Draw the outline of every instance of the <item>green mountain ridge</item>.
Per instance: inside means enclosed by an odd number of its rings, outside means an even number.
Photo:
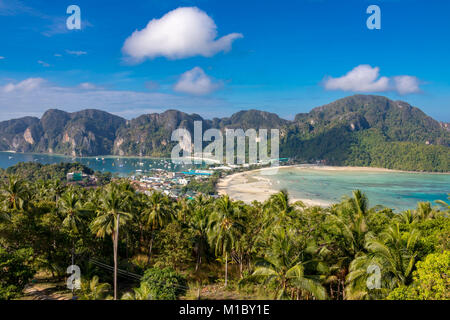
[[[313,109],[308,113],[298,113],[293,121],[283,119],[274,113],[255,110],[240,111],[229,117],[222,118],[204,119],[198,114],[189,114],[175,110],[143,115],[131,120],[127,120],[103,111],[90,109],[72,113],[51,109],[45,112],[41,119],[28,117],[0,122],[0,151],[13,150],[19,152],[55,153],[76,156],[116,155],[125,156],[168,156],[175,144],[171,139],[172,131],[178,128],[186,128],[193,134],[194,121],[202,121],[204,131],[210,128],[224,129],[229,128],[279,129],[281,137],[280,144],[280,155],[304,162],[319,162],[334,165],[350,165],[373,166],[397,169],[421,171],[449,171],[450,145],[450,129],[448,123],[441,123],[428,116],[419,109],[401,101],[394,101],[382,96],[364,95],[353,95]]]

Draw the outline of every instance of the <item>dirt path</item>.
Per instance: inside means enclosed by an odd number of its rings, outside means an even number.
[[[71,300],[72,296],[71,292],[67,288],[63,281],[58,281],[47,276],[40,274],[33,279],[31,283],[26,286],[24,290],[24,295],[20,300]]]

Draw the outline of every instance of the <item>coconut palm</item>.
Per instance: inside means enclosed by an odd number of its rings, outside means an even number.
[[[119,229],[120,225],[124,225],[131,217],[130,211],[130,199],[132,195],[130,192],[123,192],[118,184],[111,184],[106,187],[99,200],[99,206],[97,210],[97,216],[91,224],[91,228],[97,237],[103,238],[107,235],[111,235],[112,237],[114,253],[114,300],[117,300],[117,283],[118,249]]]
[[[267,219],[270,225],[275,226],[283,226],[284,229],[291,220],[295,218],[296,214],[298,213],[297,208],[305,206],[302,202],[298,202],[291,204],[287,190],[284,190],[272,195],[266,203],[265,209],[268,214]]]
[[[271,249],[265,258],[257,262],[255,270],[251,276],[245,280],[263,280],[265,284],[275,289],[274,299],[289,299],[297,295],[297,299],[302,295],[311,296],[316,299],[327,299],[326,289],[321,284],[318,276],[308,275],[305,274],[305,262],[301,261],[301,254],[298,247],[294,245],[292,239],[284,229],[278,229],[274,235]]]
[[[355,190],[352,197],[345,198],[341,203],[334,205],[329,209],[329,213],[326,218],[326,224],[329,233],[333,234],[336,239],[334,246],[334,252],[338,253],[337,261],[334,265],[339,265],[341,270],[334,270],[333,278],[337,283],[338,291],[337,295],[346,300],[345,281],[349,268],[352,261],[359,256],[363,255],[367,250],[365,246],[368,232],[367,220],[369,215],[368,202],[366,195],[359,190]]]
[[[64,217],[62,224],[64,228],[68,230],[72,239],[72,265],[74,265],[75,242],[74,241],[75,236],[80,234],[81,231],[84,226],[83,216],[89,212],[84,209],[80,197],[74,189],[70,187],[61,197],[58,202],[58,210]]]
[[[171,210],[170,202],[169,198],[160,192],[153,192],[147,199],[147,200],[144,204],[144,209],[141,215],[145,226],[150,230],[151,234],[148,253],[147,263],[150,262],[152,252],[154,237],[154,232],[159,228],[161,228],[171,222],[174,218],[173,214],[173,210]]]
[[[15,211],[23,209],[29,197],[28,189],[25,181],[14,175],[9,175],[7,182],[2,184],[2,192],[5,197],[3,206],[5,210],[11,210]]]
[[[186,223],[186,218],[190,216],[192,212],[193,208],[193,204],[192,201],[190,201],[184,198],[172,203],[172,212],[176,213],[176,217],[180,222],[185,223]]]
[[[343,249],[352,260],[359,252],[365,251],[365,238],[368,231],[367,222],[367,218],[369,213],[368,208],[368,203],[366,195],[359,190],[353,191],[353,197],[345,199],[344,202],[334,207],[331,212],[332,214],[328,216],[328,220],[338,228],[344,244]]]
[[[238,206],[226,195],[216,200],[215,207],[213,213],[211,214],[208,229],[208,236],[209,240],[214,247],[216,256],[225,255],[225,286],[227,286],[228,274],[228,254],[234,249],[238,242],[243,226],[237,221],[238,211]]]
[[[413,210],[407,210],[402,212],[397,216],[397,217],[400,222],[406,225],[410,225],[417,221],[417,218]]]
[[[372,235],[368,237],[366,246],[369,253],[357,257],[350,265],[350,271],[347,277],[347,283],[349,284],[346,289],[349,299],[371,298],[370,291],[366,284],[367,279],[369,275],[368,271],[369,265],[375,265],[379,267],[381,278],[382,288],[378,291],[373,291],[373,297],[379,297],[385,295],[387,291],[399,286],[412,284],[413,278],[413,273],[417,259],[416,243],[420,235],[418,230],[414,228],[411,232],[403,233],[400,231],[399,224],[395,224],[377,237]]]
[[[448,203],[442,200],[436,200],[435,202],[442,206],[443,208],[447,210],[447,212],[450,212],[450,203]],[[448,198],[450,201],[450,194],[448,194]]]
[[[144,283],[142,283],[140,287],[136,288],[133,289],[133,292],[128,292],[123,295],[121,299],[124,300],[153,300],[152,298],[152,294],[151,289],[148,284]]]
[[[417,204],[417,208],[415,211],[415,217],[416,215],[418,221],[423,221],[427,220],[432,219],[436,216],[437,212],[431,207],[431,203],[429,202],[420,202]]]
[[[98,276],[94,276],[90,281],[88,280],[82,281],[81,286],[81,291],[80,300],[102,300],[107,298],[106,296],[108,293],[110,289],[110,285],[107,283],[99,283],[99,278]]]
[[[70,188],[62,195],[58,202],[58,211],[64,215],[63,226],[75,233],[79,233],[84,224],[82,217],[84,213],[85,215],[88,211],[83,208],[82,202],[80,197],[74,189]]]
[[[189,222],[189,227],[192,232],[196,257],[196,266],[195,270],[197,271],[201,263],[202,258],[205,254],[207,250],[208,244],[208,230],[209,218],[208,214],[209,212],[208,207],[204,206],[196,206],[193,212],[193,214]]]

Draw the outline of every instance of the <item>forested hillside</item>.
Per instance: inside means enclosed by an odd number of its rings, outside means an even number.
[[[30,117],[0,122],[0,151],[12,150],[20,152],[56,153],[76,156],[116,155],[127,156],[169,156],[175,143],[171,141],[172,131],[178,128],[186,128],[193,134],[194,121],[202,121],[203,132],[210,128],[224,129],[229,128],[280,129],[281,138],[280,153],[281,157],[289,157],[301,162],[320,162],[333,165],[359,165],[421,171],[450,171],[448,160],[450,156],[450,133],[448,124],[439,122],[424,114],[421,110],[401,101],[393,101],[381,96],[363,95],[354,95],[297,115],[293,121],[283,120],[276,114],[256,110],[240,111],[226,118],[203,119],[199,114],[189,114],[175,110],[145,115],[129,120],[98,110],[88,110],[72,113],[51,109],[47,111],[41,119]]]

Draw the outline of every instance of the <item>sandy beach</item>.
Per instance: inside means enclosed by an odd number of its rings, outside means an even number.
[[[264,174],[260,175],[253,175],[257,172],[263,173],[264,171],[273,170],[273,168],[263,168],[260,169],[238,173],[227,176],[219,181],[217,188],[219,195],[227,194],[234,200],[239,200],[248,203],[255,201],[263,202],[268,199],[271,195],[280,191]],[[335,171],[358,172],[398,172],[400,171],[380,168],[356,167],[340,167],[328,166],[306,165],[293,165],[291,166],[287,166],[279,167],[278,170],[295,169],[301,170],[303,169],[326,170]],[[331,202],[321,201],[309,199],[290,198],[292,202],[301,201],[309,206],[327,206],[331,204]]]

